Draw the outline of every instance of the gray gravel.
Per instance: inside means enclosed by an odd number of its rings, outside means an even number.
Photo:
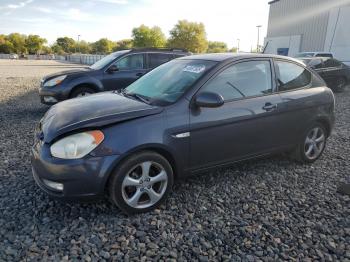
[[[337,185],[350,180],[350,136],[350,91],[336,95],[337,103],[336,111],[337,119],[336,127],[322,158],[313,165],[299,165],[282,156],[239,164],[227,169],[219,169],[212,173],[178,182],[173,193],[161,208],[150,213],[127,217],[107,201],[68,204],[51,200],[39,190],[32,179],[29,155],[35,125],[48,108],[39,103],[37,88],[40,77],[49,73],[77,66],[44,61],[12,61],[0,60],[0,232],[0,260],[54,260],[58,261],[73,260],[97,261],[122,260],[165,260],[194,261],[225,260],[238,261],[313,260],[328,261],[337,260],[350,261],[350,221],[349,217],[350,197],[336,192]]]

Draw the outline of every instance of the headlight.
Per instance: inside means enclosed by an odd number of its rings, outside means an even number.
[[[46,87],[50,87],[55,86],[61,83],[67,76],[68,75],[61,75],[63,76],[56,77],[45,82],[44,85]]]
[[[104,134],[100,131],[97,130],[93,131],[84,132],[68,136],[58,141],[52,145],[50,149],[52,156],[59,158],[66,159],[78,159],[83,157],[88,154],[100,144],[104,139]]]

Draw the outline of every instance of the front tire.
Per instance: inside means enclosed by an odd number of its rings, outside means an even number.
[[[326,146],[327,134],[325,127],[319,123],[315,123],[307,129],[299,143],[295,149],[294,154],[295,159],[299,162],[304,163],[312,163],[316,161],[322,154]]]
[[[112,174],[108,186],[109,196],[112,202],[120,208],[124,213],[131,214],[140,213],[149,211],[159,206],[166,198],[172,187],[174,178],[172,168],[168,161],[162,156],[154,152],[146,151],[131,156],[121,163]]]
[[[96,91],[92,88],[84,86],[80,86],[82,87],[79,87],[74,90],[73,91],[71,95],[71,98],[82,97],[90,95],[96,93]]]

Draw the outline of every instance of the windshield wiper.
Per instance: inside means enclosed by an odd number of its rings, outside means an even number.
[[[127,97],[136,98],[138,100],[147,104],[150,104],[150,100],[144,96],[141,95],[136,93],[128,93],[124,90],[126,89],[122,89],[120,92],[123,96]]]

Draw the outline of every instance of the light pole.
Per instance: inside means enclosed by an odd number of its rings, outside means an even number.
[[[78,51],[80,54],[80,49],[79,40],[81,35],[78,35],[78,43],[77,41],[78,47]]]
[[[240,39],[237,39],[237,53],[239,53],[240,45]]]
[[[260,47],[259,49],[260,44],[259,46],[260,42],[260,29],[262,26],[263,25],[258,25],[256,26],[258,30],[257,45],[257,52],[259,52]]]

